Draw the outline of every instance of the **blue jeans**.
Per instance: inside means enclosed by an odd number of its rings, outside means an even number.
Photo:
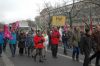
[[[64,48],[64,53],[68,52],[67,51],[68,46],[67,41],[65,41],[63,42]]]
[[[73,47],[73,52],[72,57],[75,58],[75,56],[77,60],[79,57],[79,47]]]
[[[9,47],[10,45],[10,49],[13,57],[14,55],[15,57],[16,48],[16,44],[10,44]]]

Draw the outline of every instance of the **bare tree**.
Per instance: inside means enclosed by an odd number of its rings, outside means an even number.
[[[94,4],[100,7],[100,0],[83,0],[84,2]]]
[[[67,12],[64,12],[68,17],[69,15],[70,25],[72,28],[73,19],[75,21],[80,12],[82,11],[85,6],[84,3],[78,0],[72,0],[72,4],[68,5],[70,6],[66,5],[67,2],[63,0],[66,11]],[[69,9],[69,7],[70,7],[70,8]]]
[[[72,23],[73,19],[74,19],[79,16],[80,13],[82,13],[81,11],[84,10],[85,7],[87,7],[84,3],[86,2],[76,2],[80,0],[72,0],[72,4],[67,5],[68,2],[67,2],[63,0],[64,3],[63,6],[59,6],[61,5],[58,3],[56,3],[54,9],[50,3],[46,3],[44,2],[46,10],[45,12],[46,12],[48,16],[49,17],[45,18],[45,14],[43,15],[42,16],[44,21],[46,21],[45,25],[47,26],[47,23],[50,27],[51,23],[50,25],[51,16],[56,15],[64,15],[69,17],[71,27],[72,27]],[[85,13],[83,13],[83,14],[84,14]],[[47,20],[48,19],[50,20]],[[43,23],[43,25],[44,25],[44,24]]]

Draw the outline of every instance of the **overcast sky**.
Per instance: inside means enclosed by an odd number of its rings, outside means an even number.
[[[39,16],[39,8],[40,10],[44,8],[44,1],[46,2],[50,2],[53,6],[55,3],[59,3],[62,4],[63,0],[4,0],[0,0],[0,21],[7,23],[13,22],[17,20],[31,19],[34,20],[34,19],[38,14]],[[69,2],[71,0],[64,0]]]

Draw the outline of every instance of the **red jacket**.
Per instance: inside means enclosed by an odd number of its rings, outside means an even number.
[[[43,36],[39,37],[40,36],[36,35],[33,40],[35,44],[34,47],[37,48],[44,48],[44,45],[43,44],[45,40]]]
[[[59,44],[60,36],[60,35],[59,31],[53,31],[51,35],[51,43],[57,45]]]

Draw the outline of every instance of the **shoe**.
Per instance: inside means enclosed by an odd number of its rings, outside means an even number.
[[[75,56],[72,56],[72,60],[75,61]]]
[[[74,62],[75,60],[75,58],[71,58],[73,59]]]
[[[65,55],[67,55],[67,53],[62,53]]]
[[[33,56],[35,63],[36,61],[36,56]]]
[[[52,58],[56,59],[59,57],[55,56]]]
[[[79,62],[79,59],[76,59],[77,62]]]
[[[45,61],[39,60],[40,63],[43,63]]]

